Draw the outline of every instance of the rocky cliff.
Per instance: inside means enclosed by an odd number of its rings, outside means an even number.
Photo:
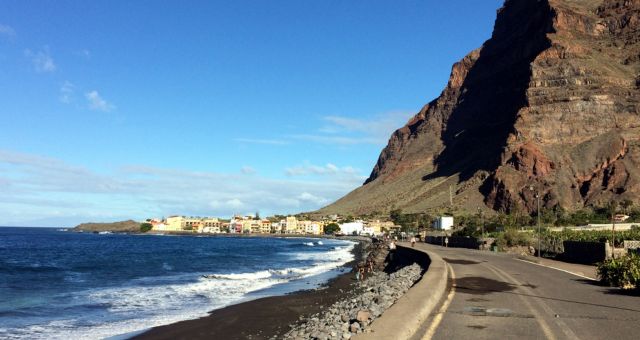
[[[543,205],[548,208],[559,207],[571,210],[588,205],[601,204],[613,198],[639,200],[640,187],[640,0],[507,0],[498,12],[491,38],[454,65],[447,85],[440,96],[426,105],[403,127],[393,133],[365,184],[331,205],[321,209],[321,213],[366,213],[401,208],[408,212],[428,211],[452,205],[457,210],[491,209],[509,212],[535,210],[535,192],[539,193]]]

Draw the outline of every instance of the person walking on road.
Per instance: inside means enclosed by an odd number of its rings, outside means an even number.
[[[411,241],[411,246],[414,247],[416,242],[416,237],[414,236],[412,236]]]
[[[389,244],[389,261],[392,262],[393,262],[394,259],[394,255],[396,250],[396,245],[394,240],[392,240]]]

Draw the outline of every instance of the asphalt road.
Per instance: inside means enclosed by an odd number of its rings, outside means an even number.
[[[621,290],[602,286],[592,280],[520,260],[510,255],[491,252],[417,244],[438,254],[449,264],[449,288],[438,308],[422,326],[412,340],[433,339],[623,339],[640,339],[640,296],[630,295]]]

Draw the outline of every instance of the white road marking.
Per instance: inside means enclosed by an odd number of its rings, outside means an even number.
[[[528,300],[521,296],[518,296],[527,306],[534,316],[536,320],[540,326],[547,339],[552,340],[556,339],[548,324],[544,320],[542,316],[536,311]],[[512,278],[513,280],[506,276],[501,274],[498,269],[491,265],[485,265],[484,266],[493,272],[497,276],[501,279],[516,285],[521,286],[519,282]]]
[[[502,270],[492,266],[487,266],[492,268],[488,268],[498,275],[502,274],[507,281],[511,281],[517,284],[521,290],[525,291],[529,295],[535,297],[535,293],[530,289],[525,287],[518,281],[506,272]],[[567,339],[579,340],[579,338],[571,329],[565,322],[557,318],[552,319],[556,324],[563,332]],[[538,297],[534,301],[542,308],[544,312],[551,316],[555,314],[553,310]],[[526,299],[521,297],[525,302],[529,305]],[[541,320],[539,321],[545,322]]]
[[[556,270],[570,274],[578,277],[583,278],[594,281],[598,281],[597,279],[579,274],[566,270],[546,265],[525,260],[519,259],[516,260],[539,266]]]

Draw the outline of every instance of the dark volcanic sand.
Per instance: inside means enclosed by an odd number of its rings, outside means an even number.
[[[262,298],[230,306],[211,312],[209,316],[157,327],[132,338],[135,339],[269,339],[277,335],[282,335],[290,329],[289,324],[296,323],[301,316],[306,317],[319,312],[341,299],[349,295],[353,288],[352,284],[355,280],[355,274],[348,272],[332,280],[323,289],[296,292],[288,295]],[[361,253],[361,247],[358,243],[353,249],[357,259],[346,266],[351,267],[359,260]]]

